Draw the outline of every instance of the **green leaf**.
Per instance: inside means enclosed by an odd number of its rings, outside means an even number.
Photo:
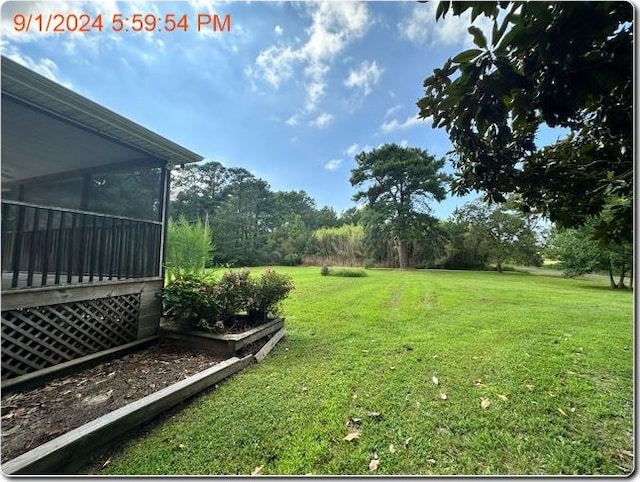
[[[520,24],[515,24],[509,31],[502,39],[500,43],[499,48],[496,49],[496,53],[503,53],[507,46],[517,48],[521,47],[520,42],[525,37],[526,33],[525,28]]]
[[[445,16],[448,11],[450,6],[450,2],[447,0],[443,1],[440,1],[437,8],[436,13],[436,21],[438,21],[442,16],[443,20]]]
[[[456,63],[467,63],[474,59],[483,53],[483,51],[478,49],[471,49],[464,51],[454,57],[452,61]]]
[[[487,46],[487,42],[485,37],[483,33],[478,27],[472,26],[468,28],[468,30],[470,34],[472,34],[474,38],[474,43],[479,47],[485,50]]]
[[[472,22],[476,19],[478,15],[483,12],[483,7],[481,4],[477,4],[473,6],[471,14],[471,22]]]
[[[502,23],[502,25],[498,28],[498,22],[494,20],[492,35],[492,44],[495,48],[498,45],[506,30],[509,24],[508,18],[505,18]]]
[[[473,2],[457,1],[453,1],[455,2],[452,2],[453,11],[453,15],[459,16],[460,15],[465,11],[473,6]]]

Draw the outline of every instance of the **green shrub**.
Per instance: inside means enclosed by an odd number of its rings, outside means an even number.
[[[218,298],[214,292],[214,284],[212,280],[203,275],[183,274],[170,281],[162,291],[163,310],[164,316],[177,320],[182,328],[188,330],[209,329],[209,325],[215,323],[220,317],[219,309],[216,302]]]
[[[280,304],[294,287],[290,276],[276,273],[273,269],[266,269],[259,278],[251,278],[248,270],[237,272],[231,271],[224,273],[218,282],[204,275],[185,274],[179,275],[168,283],[163,292],[162,296],[165,316],[176,320],[184,330],[218,331],[231,322],[240,314],[246,313],[250,322],[254,323],[266,320],[268,315],[277,315],[280,310]]]
[[[249,270],[244,269],[241,271],[229,271],[223,274],[220,280],[217,284],[216,296],[219,300],[223,321],[229,320],[236,314],[246,310],[246,300],[254,294],[254,286],[255,282],[251,279]]]
[[[292,278],[287,275],[277,273],[271,269],[266,269],[257,280],[253,280],[250,296],[246,297],[246,302],[245,309],[251,321],[265,321],[268,315],[277,316],[280,312],[280,307],[281,303],[288,295],[293,288]]]
[[[364,277],[369,276],[365,270],[359,269],[333,268],[328,270],[328,276],[347,277]]]
[[[329,268],[325,265],[324,264],[321,268],[321,272],[320,272],[322,276],[326,276],[329,275]]]

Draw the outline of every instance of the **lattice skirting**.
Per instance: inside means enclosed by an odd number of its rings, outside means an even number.
[[[136,340],[140,306],[140,294],[125,295],[59,304],[2,311],[1,342],[1,353],[2,379],[8,379],[124,344]]]

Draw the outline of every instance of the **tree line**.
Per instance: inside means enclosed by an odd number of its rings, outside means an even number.
[[[518,212],[494,206],[490,208],[479,202],[458,209],[448,220],[440,220],[431,215],[430,199],[444,197],[449,177],[441,172],[445,160],[435,160],[426,151],[389,144],[357,156],[358,167],[352,171],[352,183],[357,186],[368,179],[367,188],[354,194],[354,200],[369,199],[366,203],[339,213],[329,207],[318,207],[306,191],[273,191],[267,182],[241,168],[226,167],[216,162],[192,165],[173,173],[172,186],[169,261],[194,269],[185,259],[193,258],[196,266],[236,266],[317,264],[360,266],[481,269],[491,263],[501,270],[505,261],[540,264],[535,228]]]

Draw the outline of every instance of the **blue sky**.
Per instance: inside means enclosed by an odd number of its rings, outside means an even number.
[[[348,183],[355,153],[389,142],[424,148],[439,158],[452,148],[444,131],[432,129],[430,122],[417,119],[416,101],[423,95],[422,80],[451,56],[472,45],[467,18],[451,17],[435,23],[435,3],[397,2],[219,2],[207,1],[175,2],[9,2],[2,5],[1,53],[211,160],[247,169],[270,184],[273,190],[305,190],[320,207],[328,204],[340,212],[352,206],[353,187]],[[103,32],[75,33],[14,32],[15,14],[60,14],[103,14]],[[167,14],[188,18],[187,31],[113,32],[113,14],[130,18],[137,13],[164,19]],[[231,31],[196,30],[199,13],[231,18]],[[452,198],[433,206],[435,215],[444,218],[468,199]],[[475,24],[487,31],[488,23],[480,17]]]

